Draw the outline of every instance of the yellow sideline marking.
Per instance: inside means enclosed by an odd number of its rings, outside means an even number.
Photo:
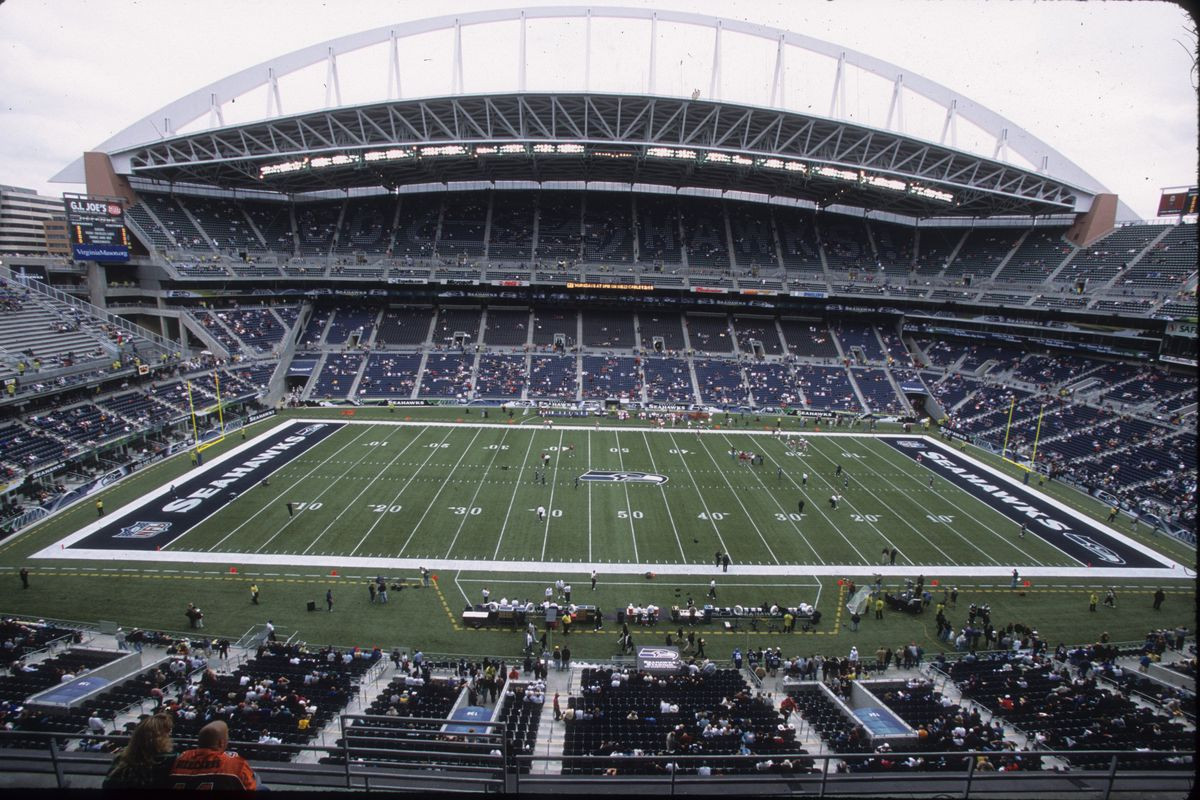
[[[451,625],[456,632],[505,632],[497,629],[466,628],[458,623],[441,589],[439,580],[435,577],[431,579]],[[704,636],[727,635],[733,636],[768,635],[780,634],[780,631],[736,630],[688,629]],[[809,631],[791,635],[828,635],[835,636],[839,634],[845,587],[841,585],[838,594],[838,610],[835,616],[833,630]],[[591,634],[607,635],[610,631],[590,629],[582,627],[575,632],[583,635]],[[661,630],[656,627],[642,630],[644,631]],[[664,625],[661,629],[669,631],[669,625]]]
[[[449,619],[452,628],[457,632],[463,632],[465,629],[457,622],[441,589],[439,580],[437,576],[432,576],[431,580],[441,603]]]

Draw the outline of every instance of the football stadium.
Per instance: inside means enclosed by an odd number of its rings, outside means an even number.
[[[1193,788],[1196,708],[1197,189],[1185,173],[1146,220],[1067,154],[995,111],[905,66],[791,29],[676,9],[601,5],[487,9],[430,15],[278,51],[269,40],[225,76],[152,111],[60,167],[53,199],[5,186],[0,199],[0,535],[0,641],[0,784],[25,788],[232,788],[529,794],[602,792],[945,797],[1186,797]],[[878,90],[877,121],[854,110],[866,84]],[[369,100],[350,75],[370,60]],[[319,96],[308,110],[291,95],[302,82]]]

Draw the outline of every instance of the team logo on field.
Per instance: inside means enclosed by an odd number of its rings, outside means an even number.
[[[610,482],[635,483],[649,483],[661,485],[669,481],[667,476],[658,474],[633,471],[609,471],[589,470],[578,478],[583,481]]]
[[[668,648],[647,646],[643,646],[638,648],[637,657],[645,659],[670,658],[677,658],[679,654],[678,650],[674,648]]]
[[[926,446],[924,443],[918,440],[898,440],[897,444],[901,447],[913,449],[922,449]]]
[[[1103,561],[1114,564],[1122,564],[1127,563],[1117,553],[1101,544],[1090,537],[1070,532],[1062,534],[1068,539],[1077,543],[1090,551]]]
[[[155,521],[151,522],[139,521],[132,525],[122,528],[119,533],[115,534],[113,538],[134,538],[143,539],[150,538],[167,532],[171,527],[172,523],[168,521]]]

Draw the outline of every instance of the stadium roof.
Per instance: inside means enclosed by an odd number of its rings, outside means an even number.
[[[550,7],[486,11],[434,18],[361,32],[298,50],[228,76],[161,108],[101,144],[119,173],[155,180],[300,193],[322,189],[464,180],[589,180],[752,191],[828,204],[857,205],[916,216],[1046,214],[1088,210],[1095,195],[1107,191],[1098,181],[1052,147],[1010,121],[939,84],[868,55],[795,33],[739,21],[679,12],[629,8]],[[586,71],[581,92],[530,90],[525,71],[528,20],[580,20],[587,24]],[[642,21],[650,25],[648,86],[633,92],[590,92],[592,18]],[[654,54],[658,24],[683,24],[712,32],[712,79],[706,97],[666,97],[656,91]],[[519,22],[516,90],[467,93],[462,90],[463,28]],[[454,46],[452,92],[438,96],[393,100],[400,87],[399,44],[436,31],[452,31]],[[722,35],[746,35],[775,51],[769,106],[721,99]],[[794,48],[835,61],[829,115],[785,108],[786,59]],[[387,101],[342,106],[337,58],[373,46],[390,46]],[[852,69],[894,86],[886,126],[849,119],[844,96]],[[325,108],[283,117],[278,79],[325,63]],[[904,97],[933,103],[945,113],[939,142],[904,133]],[[254,91],[266,91],[268,118],[238,125],[223,125],[222,106]],[[955,146],[959,119],[995,139],[991,156]],[[81,159],[57,174],[55,181],[82,181]],[[207,114],[210,126],[180,133]]]

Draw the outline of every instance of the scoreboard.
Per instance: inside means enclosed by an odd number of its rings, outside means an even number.
[[[128,262],[130,252],[128,232],[124,224],[123,199],[99,196],[64,193],[63,197],[72,252],[74,259],[102,262]]]
[[[1178,215],[1197,215],[1197,204],[1198,192],[1197,187],[1164,190],[1161,194],[1158,211],[1159,217]]]

